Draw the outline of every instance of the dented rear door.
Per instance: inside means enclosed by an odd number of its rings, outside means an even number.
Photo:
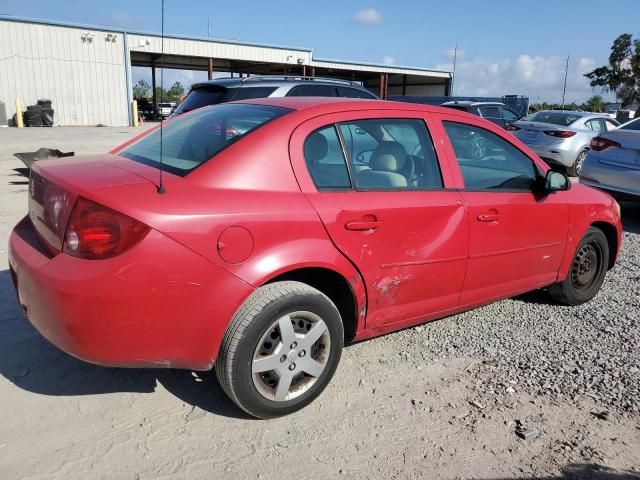
[[[359,188],[353,180],[357,173],[351,164],[350,172],[352,186],[347,188],[325,188],[316,186],[305,159],[305,140],[314,133],[335,124],[339,130],[344,124],[358,119],[407,118],[417,119],[427,125],[428,118],[424,112],[381,110],[348,112],[317,117],[301,125],[293,134],[290,153],[295,173],[301,188],[318,213],[334,244],[360,271],[367,289],[367,328],[382,329],[391,325],[398,327],[420,321],[457,306],[464,278],[467,259],[468,223],[466,213],[458,191],[446,188],[450,181],[448,169],[440,167],[443,184],[441,188],[423,189],[414,188],[375,191]],[[351,156],[348,146],[343,146],[342,153]],[[436,148],[437,153],[439,142],[434,141]]]

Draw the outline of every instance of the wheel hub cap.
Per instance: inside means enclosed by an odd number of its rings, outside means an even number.
[[[255,350],[252,363],[252,373],[253,383],[259,393],[271,401],[289,401],[307,392],[322,374],[328,362],[331,344],[327,325],[320,317],[311,312],[300,311],[290,313],[276,320],[265,332]]]
[[[588,288],[593,282],[597,274],[599,262],[598,253],[594,246],[591,244],[586,244],[577,253],[572,268],[572,279],[574,286],[579,287]]]

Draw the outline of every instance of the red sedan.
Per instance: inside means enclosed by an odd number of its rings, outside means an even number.
[[[531,150],[498,127],[475,116],[449,109],[380,101],[307,98],[267,99],[205,107],[168,122],[162,131],[150,131],[104,155],[36,162],[30,179],[29,214],[15,228],[10,239],[9,262],[21,305],[29,321],[50,341],[72,355],[97,364],[130,367],[170,367],[200,370],[215,368],[222,387],[239,407],[256,417],[273,417],[299,410],[317,397],[330,381],[340,359],[343,344],[387,333],[546,286],[553,298],[573,306],[589,300],[599,291],[607,270],[614,265],[622,241],[619,207],[610,196],[579,184],[571,184],[563,174],[551,171]]]

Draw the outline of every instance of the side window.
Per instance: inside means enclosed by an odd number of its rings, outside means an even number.
[[[603,129],[600,120],[596,119],[593,119],[586,122],[585,123],[586,127],[591,130],[598,132],[602,131]]]
[[[242,88],[236,88],[234,93],[229,101],[243,100],[247,99],[260,98],[265,98],[272,94],[276,89],[276,87],[244,87]]]
[[[339,125],[357,188],[362,189],[394,190],[437,189],[443,186],[440,170],[431,138],[423,121],[415,119],[368,119],[342,123]]]
[[[345,160],[335,126],[334,125],[317,130],[307,137],[304,143],[304,157],[311,176],[315,185],[319,188],[350,188],[351,184]]]
[[[471,189],[510,190],[531,190],[537,181],[537,170],[532,160],[510,143],[497,135],[481,128],[465,124],[450,122],[444,122],[444,127],[453,147],[465,184],[465,188]]]
[[[625,130],[640,130],[640,119],[636,119],[634,120],[626,123],[621,126],[620,129]]]
[[[338,95],[341,97],[354,98],[358,98],[371,99],[375,98],[374,95],[362,90],[357,89],[353,88],[343,87],[338,87]]]
[[[619,126],[619,124],[609,119],[605,119],[604,122],[606,131],[610,131]]]
[[[520,117],[514,112],[507,108],[502,107],[501,109],[502,113],[504,119],[510,122],[517,121]]]
[[[484,105],[479,107],[480,112],[482,117],[485,118],[495,118],[499,119],[501,118],[500,111],[498,106],[486,105]]]
[[[293,88],[286,96],[297,96],[320,97],[336,97],[335,87],[328,85],[300,85]]]

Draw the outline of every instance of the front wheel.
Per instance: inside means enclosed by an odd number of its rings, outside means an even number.
[[[250,415],[260,418],[271,418],[285,415],[301,409],[312,402],[324,389],[332,378],[341,357],[344,333],[340,314],[331,300],[321,292],[301,282],[285,281],[266,285],[256,290],[245,302],[234,316],[224,337],[216,363],[216,374],[223,389],[238,406]]]
[[[562,282],[555,283],[549,287],[549,292],[553,298],[560,302],[571,305],[578,305],[589,301],[596,295],[603,284],[609,259],[609,248],[607,240],[602,231],[595,227],[590,227],[579,244],[568,275]]]

